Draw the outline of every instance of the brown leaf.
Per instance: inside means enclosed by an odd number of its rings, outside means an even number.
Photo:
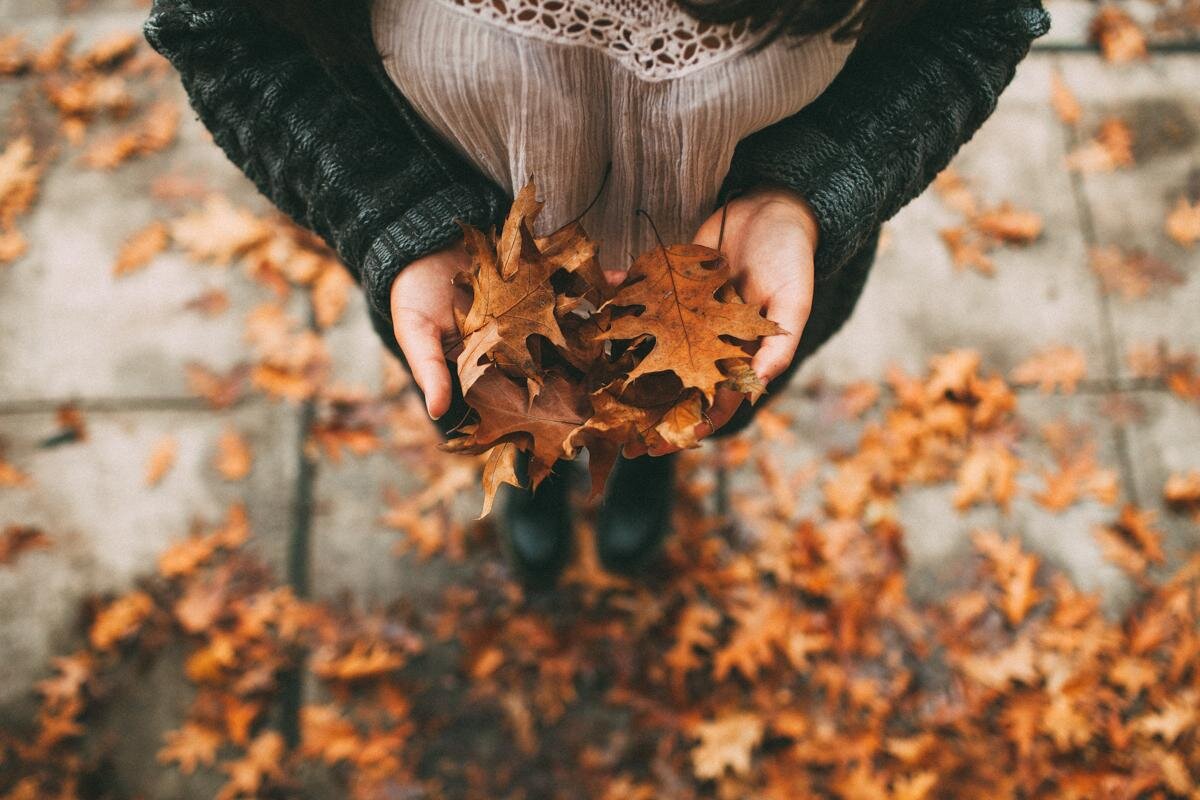
[[[224,196],[213,194],[206,198],[201,210],[190,213],[171,222],[171,235],[175,243],[186,250],[191,258],[197,261],[223,266],[264,240],[271,232],[263,221],[246,210],[237,208]]]
[[[1184,276],[1165,262],[1141,251],[1125,251],[1114,245],[1090,248],[1090,267],[1099,277],[1106,293],[1119,295],[1126,300],[1135,300],[1144,297],[1156,288],[1182,284],[1185,280]]]
[[[225,409],[239,401],[245,392],[247,379],[250,373],[249,368],[243,365],[234,366],[228,373],[223,375],[213,371],[204,365],[193,362],[185,365],[185,376],[189,391],[207,401],[213,409]]]
[[[506,376],[495,367],[488,367],[466,396],[466,402],[479,414],[480,422],[470,436],[448,442],[446,447],[454,452],[481,452],[503,441],[522,441],[530,451],[529,478],[535,488],[548,474],[557,459],[568,457],[567,442],[573,431],[585,422],[590,413],[587,398],[580,388],[559,375],[551,373],[545,377],[541,391],[531,399],[527,388]]]
[[[142,37],[133,32],[117,32],[103,38],[72,61],[72,71],[79,72],[111,68],[128,58],[134,53],[142,41]]]
[[[145,266],[157,255],[165,250],[169,242],[169,234],[166,224],[160,221],[156,221],[127,239],[119,252],[113,270],[114,277],[125,276]]]
[[[473,295],[472,305],[462,324],[463,350],[456,360],[463,390],[468,393],[492,362],[498,362],[535,381],[540,380],[540,371],[529,343],[529,337],[536,335],[565,350],[567,344],[555,313],[555,292],[549,281],[557,266],[541,257],[528,226],[542,206],[535,201],[533,184],[527,184],[519,194],[506,222],[498,254],[480,231],[464,225],[464,244],[476,268],[469,276]]]
[[[761,316],[756,308],[737,302],[722,302],[716,295],[729,279],[729,265],[719,252],[699,245],[685,244],[667,248],[657,247],[640,256],[631,267],[626,282],[608,303],[615,309],[643,309],[616,318],[598,338],[602,340],[633,340],[650,335],[654,341],[651,349],[625,377],[626,386],[645,374],[669,372],[677,376],[685,387],[698,389],[710,404],[718,387],[726,378],[718,363],[724,359],[746,359],[746,354],[739,346],[725,342],[724,337],[753,343],[761,337],[784,333],[783,329]]]
[[[507,484],[520,488],[521,484],[516,472],[516,465],[518,450],[514,443],[501,443],[488,451],[482,475],[482,483],[484,491],[484,499],[480,518],[486,517],[491,511],[495,496],[501,484]]]
[[[224,479],[231,481],[238,481],[243,479],[250,473],[253,462],[253,454],[245,438],[235,429],[227,427],[218,440],[218,450],[214,463],[214,467]]]
[[[158,752],[156,758],[161,763],[175,763],[183,774],[187,775],[193,773],[198,765],[210,766],[215,762],[217,751],[224,739],[218,731],[188,721],[179,729],[168,731],[164,734],[165,744]]]
[[[166,435],[159,440],[152,451],[147,463],[145,477],[146,486],[153,487],[159,484],[175,464],[179,442],[172,436]]]
[[[1120,64],[1146,58],[1148,53],[1145,35],[1127,12],[1117,5],[1107,4],[1101,8],[1091,22],[1089,29],[1090,39],[1099,44],[1105,59],[1111,63]]]
[[[35,160],[32,141],[27,137],[21,137],[10,142],[0,154],[0,264],[11,262],[22,255],[26,248],[25,240],[15,228],[16,218],[28,211],[37,195],[42,168]]]
[[[195,311],[206,317],[214,317],[223,314],[230,307],[230,299],[227,292],[222,289],[210,289],[198,295],[186,302],[184,307],[188,310]]]
[[[9,525],[0,530],[0,565],[8,565],[13,563],[22,555],[33,550],[48,549],[53,545],[53,540],[37,527],[21,525]]]
[[[1134,137],[1132,131],[1123,119],[1112,117],[1102,122],[1095,138],[1079,146],[1066,156],[1067,169],[1085,173],[1105,173],[1134,165],[1133,147]]]
[[[1012,380],[1019,383],[1031,384],[1036,383],[1040,391],[1047,394],[1055,391],[1056,387],[1066,394],[1070,394],[1074,392],[1080,380],[1086,376],[1086,362],[1083,352],[1078,348],[1066,345],[1059,345],[1046,349],[1023,362],[1014,369],[1011,374]]]
[[[117,599],[103,608],[92,623],[89,633],[89,640],[93,648],[103,651],[111,649],[119,642],[136,634],[154,609],[154,600],[144,591],[134,591]]]
[[[737,775],[749,775],[751,770],[752,751],[762,742],[765,727],[760,717],[752,713],[731,713],[710,721],[697,723],[692,728],[691,732],[700,741],[691,754],[693,773],[702,780],[722,778],[728,769]]]
[[[322,269],[312,285],[311,296],[316,324],[323,329],[328,328],[336,324],[343,314],[349,301],[349,289],[355,285],[349,273],[338,263]]]
[[[32,480],[29,475],[19,469],[15,466],[0,457],[0,488],[9,488],[26,487],[32,484]]]
[[[940,236],[950,252],[953,264],[956,269],[971,268],[983,275],[992,276],[995,271],[994,263],[987,253],[995,246],[991,240],[964,226],[959,226],[940,230]]]
[[[87,166],[98,169],[113,169],[131,158],[163,150],[174,142],[178,131],[180,113],[178,107],[172,102],[162,102],[151,106],[133,126],[115,137],[94,144],[83,154],[83,161]]]
[[[1170,238],[1182,246],[1190,247],[1200,240],[1200,202],[1190,203],[1186,197],[1180,197],[1165,221],[1165,231]]]
[[[981,233],[992,238],[1006,243],[1027,244],[1037,240],[1041,235],[1044,227],[1042,217],[1037,213],[1024,209],[1017,208],[1008,201],[1004,201],[999,206],[984,211],[972,218],[972,225]]]
[[[1055,69],[1051,74],[1051,105],[1057,116],[1064,124],[1072,126],[1077,125],[1082,117],[1082,108],[1076,96],[1065,83],[1059,70]]]

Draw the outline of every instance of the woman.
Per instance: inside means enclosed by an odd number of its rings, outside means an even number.
[[[1032,41],[1049,27],[1039,0],[375,0],[157,0],[144,33],[179,71],[193,106],[225,152],[281,210],[328,241],[364,288],[374,325],[391,350],[410,368],[431,415],[449,435],[467,411],[440,345],[454,325],[452,276],[466,264],[457,219],[484,229],[501,224],[515,193],[532,175],[547,201],[537,224],[543,234],[575,216],[602,187],[582,223],[600,245],[601,265],[615,282],[633,257],[654,244],[653,231],[635,209],[644,207],[667,243],[690,240],[715,247],[723,208],[727,214],[723,245],[744,298],[789,332],[765,339],[751,364],[774,394],[851,313],[872,263],[881,224],[922,191],[990,114]],[[631,571],[647,562],[669,524],[672,472],[671,454],[660,452],[621,459],[610,478],[596,528],[601,559],[612,569]],[[533,492],[513,493],[502,511],[511,555],[528,584],[551,584],[571,552],[570,469],[561,469]],[[699,433],[726,435],[748,424],[753,411],[740,395],[721,395]]]

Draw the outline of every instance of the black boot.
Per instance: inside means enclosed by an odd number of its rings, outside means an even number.
[[[675,454],[656,457],[646,455],[633,459],[620,458],[609,478],[604,499],[599,509],[597,528],[597,549],[601,562],[611,571],[627,574],[635,573],[648,564],[657,553],[660,544],[669,532],[674,494]]]
[[[573,463],[566,462],[557,464],[554,471],[541,482],[535,491],[508,486],[504,487],[506,494],[501,513],[501,530],[512,563],[525,588],[537,590],[551,588],[572,555],[572,517],[570,509],[570,492],[572,483]],[[518,457],[517,474],[523,485],[528,485],[528,457],[522,452]]]

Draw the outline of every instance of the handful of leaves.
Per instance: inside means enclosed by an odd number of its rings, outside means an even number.
[[[499,237],[459,222],[473,267],[459,276],[473,290],[472,306],[458,322],[462,345],[452,350],[465,399],[474,414],[458,428],[464,435],[443,445],[451,452],[488,455],[483,474],[485,516],[501,483],[521,486],[516,467],[519,451],[529,452],[528,481],[536,488],[559,459],[571,459],[587,448],[593,496],[599,494],[623,446],[638,442],[651,449],[664,443],[681,448],[698,446],[695,430],[714,401],[717,388],[724,385],[757,401],[765,388],[751,368],[747,347],[783,330],[740,300],[731,286],[729,265],[719,251],[695,244],[660,245],[636,258],[621,286],[610,287],[596,261],[597,247],[576,219],[544,237],[534,237],[531,227],[542,207],[531,181],[517,194]]]

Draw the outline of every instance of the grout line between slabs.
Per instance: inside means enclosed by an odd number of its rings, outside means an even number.
[[[305,445],[316,418],[316,401],[310,398],[301,404],[298,435],[294,446],[299,465],[293,494],[292,515],[286,558],[286,580],[299,600],[307,600],[311,593],[311,561],[314,495],[319,466],[316,460],[308,457]],[[300,715],[304,700],[308,653],[303,651],[297,654],[294,666],[280,676],[279,715],[279,729],[289,748],[297,747],[301,738]],[[310,307],[308,325],[311,330],[316,330],[315,318]]]
[[[1105,364],[1106,378],[1100,382],[1106,394],[1120,391],[1120,358],[1111,300],[1097,279],[1093,279],[1093,284],[1100,308],[1101,343]],[[1130,447],[1128,432],[1124,424],[1118,421],[1112,421],[1114,446],[1121,469],[1123,489],[1130,502],[1136,505],[1141,505]],[[1077,213],[1080,232],[1089,251],[1098,244],[1094,217],[1084,189],[1083,177],[1078,171],[1068,171],[1068,179]],[[1065,149],[1067,153],[1080,144],[1078,134],[1072,127],[1064,123],[1061,127]]]

